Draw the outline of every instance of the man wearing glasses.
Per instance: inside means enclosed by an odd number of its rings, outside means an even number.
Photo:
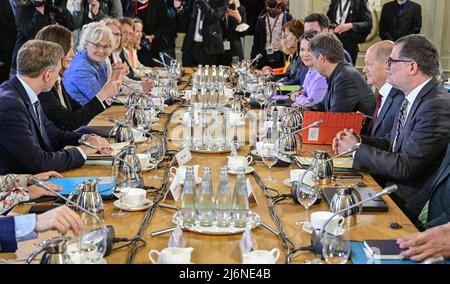
[[[434,44],[422,35],[410,35],[397,40],[389,57],[386,66],[388,73],[388,83],[404,92],[405,96],[390,134],[383,138],[356,137],[352,130],[345,129],[337,134],[333,142],[333,147],[336,152],[341,152],[361,141],[362,143],[357,151],[353,155],[353,168],[360,170],[365,170],[384,178],[387,184],[397,184],[400,189],[391,196],[397,204],[411,217],[415,215],[410,212],[411,206],[410,201],[423,188],[424,184],[437,170],[444,156],[446,148],[450,140],[450,98],[436,78],[439,73],[439,56]]]

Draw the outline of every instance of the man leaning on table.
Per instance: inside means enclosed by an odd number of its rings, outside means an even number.
[[[389,184],[394,183],[400,188],[391,196],[401,209],[412,219],[415,219],[408,213],[411,199],[418,194],[423,187],[425,182],[436,172],[444,156],[445,150],[450,140],[450,98],[435,77],[439,74],[439,56],[434,44],[422,35],[408,35],[396,41],[386,66],[388,71],[388,82],[405,93],[405,98],[402,104],[391,132],[384,138],[357,137],[352,130],[345,129],[338,133],[333,142],[333,148],[336,152],[340,152],[361,141],[360,148],[353,153],[353,168],[360,170],[365,170],[381,177]]]
[[[65,55],[60,45],[51,42],[36,40],[31,40],[24,44],[20,50],[17,59],[17,76],[12,77],[9,81],[3,83],[0,88],[0,174],[11,173],[26,173],[33,174],[50,170],[63,171],[82,166],[88,155],[96,151],[84,146],[68,149],[63,148],[68,145],[78,145],[78,140],[83,136],[75,132],[65,131],[58,128],[50,121],[46,117],[40,106],[37,96],[42,92],[49,91],[59,77],[59,72],[61,68],[61,60]],[[82,137],[88,142],[101,148],[110,149],[109,142],[98,136],[91,135]]]

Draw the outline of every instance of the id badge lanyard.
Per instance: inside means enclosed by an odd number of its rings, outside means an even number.
[[[269,47],[268,49],[271,49],[273,54],[272,40],[273,38],[273,31],[275,28],[278,20],[281,14],[279,14],[276,18],[272,27],[270,24],[269,17],[271,16],[267,15],[266,19],[269,30],[269,34],[270,38]]]

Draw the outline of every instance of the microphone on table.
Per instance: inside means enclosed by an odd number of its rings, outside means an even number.
[[[172,60],[177,60],[165,52],[160,52],[160,57],[161,55],[161,54]]]
[[[262,58],[264,56],[260,53],[256,55],[255,58],[254,58],[250,61],[249,65],[251,65],[255,62]]]
[[[151,137],[153,137],[154,136],[151,131],[152,130],[146,130],[131,126],[129,126],[125,123],[119,120],[112,118],[105,118],[106,120],[115,124],[116,125],[123,127],[129,127],[130,129],[135,130],[142,133],[147,134]]]
[[[106,151],[105,151],[98,147],[80,139],[81,140],[78,140],[79,144],[96,150],[101,153],[118,160],[124,163],[128,166],[135,176],[135,178],[131,178],[130,181],[129,187],[142,188],[146,187],[145,186],[142,178],[138,173],[134,167],[129,162],[124,159],[121,158]]]
[[[108,256],[111,253],[114,236],[114,230],[111,225],[105,226],[104,223],[100,217],[88,210],[74,202],[48,186],[41,180],[31,175],[29,178],[29,182],[34,185],[38,186],[56,195],[63,200],[67,202],[65,203],[71,205],[83,212],[94,218],[97,223],[101,225],[101,228],[95,230],[91,232],[98,230],[102,230],[106,235],[106,250],[104,256]],[[26,262],[28,264],[32,262],[32,261],[39,253],[35,250],[28,258]]]
[[[347,211],[363,204],[377,198],[381,197],[381,196],[390,194],[394,192],[398,189],[398,186],[394,184],[384,188],[379,192],[363,200],[343,209],[342,209],[335,213],[323,224],[318,233],[317,234],[317,230],[313,230],[311,241],[312,246],[316,254],[322,254],[322,236],[324,232],[326,227],[331,221],[335,217]]]
[[[291,191],[292,197],[295,203],[299,204],[299,202],[297,198],[296,190],[299,188],[297,186],[299,182],[300,185],[305,184],[303,181],[307,173],[316,168],[329,162],[334,160],[335,159],[343,156],[353,152],[359,149],[361,143],[357,143],[351,147],[335,156],[325,160],[313,166],[311,166],[301,175],[301,179],[295,182],[293,180],[291,183]]]
[[[302,128],[297,130],[290,133],[288,133],[284,135],[279,138],[280,140],[290,135],[298,133],[309,128],[317,126],[323,123],[325,121],[321,120],[317,120],[306,126]]]
[[[164,62],[157,60],[159,59],[153,58],[152,59],[153,61],[161,65],[166,69],[168,69],[168,65]]]

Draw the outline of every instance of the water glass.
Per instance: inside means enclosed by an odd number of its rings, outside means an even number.
[[[343,239],[339,236],[333,236],[335,235],[325,233],[322,239],[323,248],[322,252],[326,262],[329,264],[344,264],[349,260],[351,250],[350,249],[349,242]]]

